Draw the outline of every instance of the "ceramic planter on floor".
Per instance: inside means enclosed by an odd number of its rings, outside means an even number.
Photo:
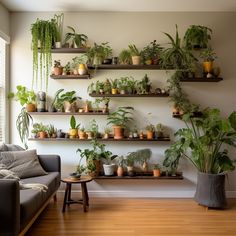
[[[225,194],[225,175],[223,174],[210,174],[206,173],[198,172],[197,180],[197,184],[195,196],[195,200],[201,205],[206,206],[212,208],[225,208],[227,204]]]

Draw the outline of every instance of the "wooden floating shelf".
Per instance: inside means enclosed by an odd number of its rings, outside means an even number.
[[[139,172],[137,175],[133,176],[131,176],[125,175],[121,177],[115,176],[99,176],[92,178],[95,179],[107,179],[118,180],[122,180],[139,179],[145,179],[162,180],[172,180],[170,179],[177,180],[183,180],[183,176],[182,173],[177,173],[176,176],[161,175],[160,177],[154,177],[151,173],[148,175],[139,175]]]
[[[86,48],[53,48],[51,51],[51,53],[86,53],[88,49]]]
[[[109,115],[109,112],[104,113],[102,112],[80,112],[82,113],[78,112],[73,113],[71,112],[72,113],[67,112],[69,113],[65,112],[27,112],[31,115],[38,115],[42,116],[47,115],[53,115],[58,116],[59,114],[59,116],[63,115],[67,116],[76,115]]]
[[[88,68],[91,69],[104,69],[121,70],[133,70],[131,69],[136,70],[166,70],[162,68],[161,69],[159,65],[128,65],[114,64],[116,65],[110,64],[102,64],[97,66],[89,65],[88,64]]]
[[[90,75],[89,74],[87,75],[51,75],[49,76],[53,79],[61,80],[66,79],[90,79]]]
[[[218,82],[223,80],[223,78],[218,78],[220,77],[214,78],[208,78],[204,77],[202,78],[183,78],[179,80],[182,82]]]
[[[149,139],[143,138],[145,139],[133,138],[116,139],[112,138],[106,139],[101,139],[103,138],[98,139],[99,141],[110,142],[157,142],[170,141],[170,138],[168,137],[163,137],[165,138],[153,139]],[[64,141],[68,142],[66,141],[72,142],[70,141],[75,141],[88,142],[93,140],[91,139],[86,139],[72,138],[74,139],[66,138],[46,138],[42,139],[38,138],[30,138],[27,140],[32,141]]]
[[[169,97],[169,94],[165,93],[161,94],[96,94],[90,93],[89,95],[92,97],[141,97],[139,98],[144,97]]]

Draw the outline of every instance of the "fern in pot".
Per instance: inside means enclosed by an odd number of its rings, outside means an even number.
[[[165,151],[166,158],[163,163],[164,166],[169,167],[173,169],[178,167],[178,164],[181,157],[188,159],[198,171],[197,186],[195,196],[195,200],[200,204],[208,207],[221,208],[226,207],[225,188],[225,175],[230,171],[234,170],[236,162],[229,157],[227,146],[236,147],[236,111],[232,112],[228,118],[221,118],[219,109],[207,109],[203,111],[202,117],[194,117],[190,114],[186,114],[182,117],[187,127],[177,131],[176,135],[178,139],[170,148]]]

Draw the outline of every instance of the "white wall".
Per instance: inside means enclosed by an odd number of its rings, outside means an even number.
[[[236,110],[235,99],[235,89],[236,85],[235,74],[235,52],[236,32],[230,27],[236,20],[236,13],[231,13],[114,13],[65,13],[64,28],[69,25],[75,27],[78,32],[88,34],[91,45],[94,41],[99,43],[108,41],[114,50],[114,55],[131,43],[135,43],[140,49],[155,38],[160,44],[168,41],[162,32],[175,33],[175,24],[178,24],[181,37],[189,25],[194,24],[204,25],[213,29],[212,45],[218,56],[217,62],[220,66],[225,81],[218,83],[195,83],[183,84],[192,101],[200,104],[204,107],[209,106],[215,106],[221,109],[224,116],[228,115],[232,110]],[[182,197],[192,196],[194,186],[192,182],[196,182],[196,172],[186,161],[181,164],[181,169],[184,173],[186,181],[121,181],[97,181],[90,184],[88,188],[96,194],[101,194],[127,196],[163,196]],[[30,29],[31,25],[37,18],[48,19],[52,17],[54,13],[13,13],[11,20],[11,89],[14,90],[16,85],[22,84],[30,88],[32,76],[32,54],[30,48],[31,40]],[[180,121],[171,117],[171,106],[167,98],[123,99],[113,98],[111,104],[111,108],[124,105],[132,105],[136,110],[137,121],[142,129],[145,125],[145,117],[148,112],[153,113],[151,122],[156,123],[160,122],[169,127],[172,138],[174,132],[184,124]],[[62,175],[66,176],[73,171],[78,161],[78,157],[75,152],[78,147],[83,148],[88,147],[88,144],[61,142],[30,142],[30,148],[36,148],[39,153],[56,153],[61,155],[62,161]],[[132,76],[140,80],[147,72],[155,86],[164,87],[169,75],[162,71],[117,71],[98,71],[93,81],[109,78],[118,78],[122,76]],[[107,148],[113,152],[120,155],[141,148],[151,148],[153,152],[152,161],[162,160],[164,151],[170,143],[107,143]],[[91,81],[85,80],[77,81],[59,81],[49,80],[49,95],[53,95],[60,88],[67,90],[76,90],[78,95],[86,99],[90,99],[86,90]],[[60,127],[66,132],[69,128],[69,117],[35,117],[35,121],[41,121],[47,123],[53,123],[56,127]],[[13,127],[11,133],[11,142],[21,144],[15,127],[15,121],[20,108],[19,104],[13,103],[11,108],[12,114],[11,126]],[[78,117],[79,121],[86,125],[90,119],[95,118],[100,125],[101,129],[106,125],[105,117]],[[231,173],[229,191],[236,191],[235,173]],[[61,59],[62,64],[76,55],[62,55],[53,55],[53,58]],[[235,150],[232,150],[232,158],[236,154]]]

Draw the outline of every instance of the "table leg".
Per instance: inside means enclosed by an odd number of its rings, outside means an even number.
[[[89,197],[87,189],[87,185],[86,182],[84,186],[86,197],[86,205],[89,206]]]
[[[67,198],[68,202],[68,206],[70,206],[71,196],[71,183],[68,183],[68,200]]]
[[[66,186],[64,198],[63,207],[62,212],[65,212],[65,208],[67,203],[68,195],[69,185],[67,182]]]
[[[87,212],[87,203],[86,188],[86,183],[81,183],[82,196],[83,202],[83,208],[84,212]]]

